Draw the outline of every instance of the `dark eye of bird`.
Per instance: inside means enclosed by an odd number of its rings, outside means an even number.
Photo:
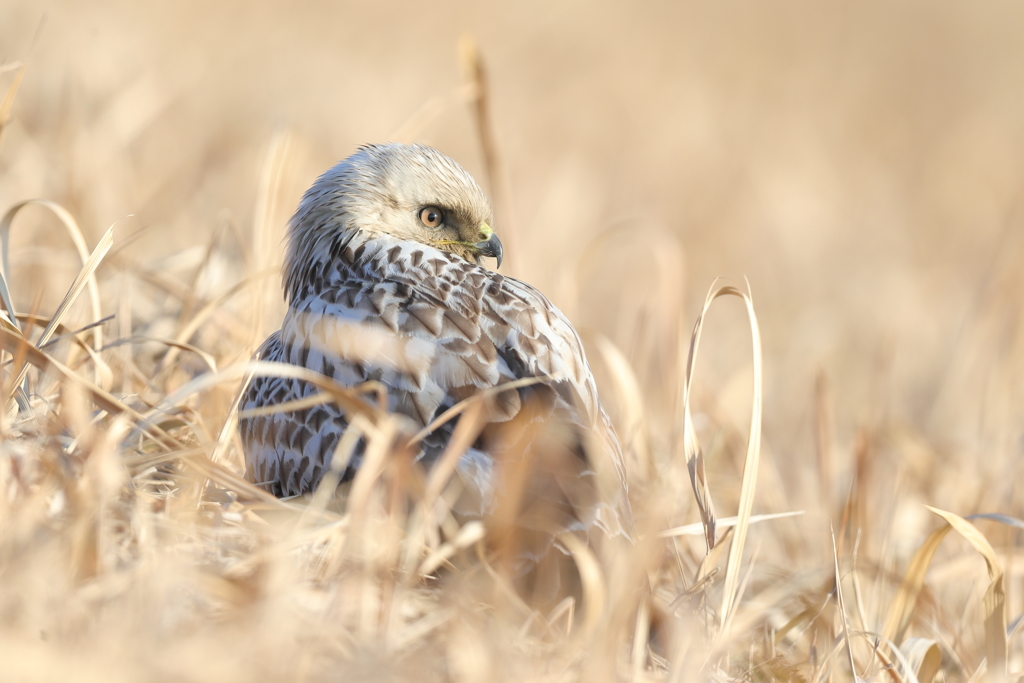
[[[419,213],[419,217],[421,221],[426,227],[433,228],[439,227],[444,221],[444,215],[441,209],[433,206],[428,206],[421,209]]]

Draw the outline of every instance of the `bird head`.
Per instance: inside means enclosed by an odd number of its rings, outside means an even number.
[[[289,226],[286,280],[291,269],[300,267],[341,233],[361,233],[366,236],[387,235],[428,245],[478,264],[486,257],[495,257],[500,268],[503,246],[491,227],[492,213],[485,195],[473,178],[451,158],[426,145],[390,143],[365,146],[321,176],[305,194]]]

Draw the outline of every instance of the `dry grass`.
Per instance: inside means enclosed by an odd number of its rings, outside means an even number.
[[[835,680],[948,681],[1011,680],[1024,672],[1024,485],[1024,244],[1019,197],[1024,181],[1024,50],[1019,6],[865,2],[841,7],[791,0],[759,6],[511,3],[494,7],[361,4],[54,4],[42,29],[36,3],[0,4],[0,196],[4,308],[18,316],[0,321],[3,411],[0,417],[0,678],[7,680]],[[242,481],[233,403],[253,350],[280,319],[280,242],[286,217],[314,176],[362,142],[391,138],[428,142],[453,155],[493,189],[511,274],[538,284],[578,323],[628,454],[639,537],[637,545],[590,549],[566,539],[583,581],[582,601],[539,612],[524,604],[482,553],[480,524],[458,524],[445,513],[443,470],[420,474],[403,455],[392,419],[375,408],[375,396],[321,384],[326,396],[356,412],[372,447],[341,511],[323,496],[303,502],[271,500]],[[631,589],[647,575],[650,599]],[[713,285],[719,274],[750,285]]]

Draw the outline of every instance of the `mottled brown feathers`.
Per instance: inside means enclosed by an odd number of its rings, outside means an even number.
[[[491,272],[457,249],[446,250],[444,240],[460,238],[463,246],[489,235],[490,208],[478,186],[456,163],[433,149],[421,146],[382,145],[366,147],[322,176],[305,195],[289,227],[284,283],[289,306],[281,328],[259,348],[260,359],[300,365],[349,386],[375,379],[388,387],[389,410],[406,415],[417,430],[468,395],[525,377],[541,377],[541,384],[504,392],[493,403],[488,419],[495,425],[512,424],[529,401],[540,416],[569,426],[581,462],[590,462],[581,476],[608,470],[619,483],[617,493],[578,515],[584,528],[596,523],[609,533],[628,533],[631,526],[620,448],[599,400],[579,336],[564,315],[531,285]],[[249,478],[280,497],[306,493],[318,486],[348,421],[336,404],[325,403],[308,408],[240,419]],[[495,458],[502,457],[502,444],[516,441],[505,435],[505,441],[483,439],[464,456],[459,472],[476,487],[484,508],[493,500]],[[276,377],[254,377],[240,403],[243,410],[288,402],[310,395],[315,389],[303,380]],[[452,421],[424,440],[420,460],[428,465],[442,451],[455,425]],[[440,233],[424,226],[417,217],[421,206],[439,206],[448,220]],[[344,474],[350,478],[361,464],[361,443]]]

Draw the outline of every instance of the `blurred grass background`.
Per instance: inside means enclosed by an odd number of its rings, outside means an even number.
[[[212,241],[217,246],[195,289],[210,301],[262,266],[277,268],[286,218],[315,177],[363,143],[396,139],[428,143],[451,155],[484,183],[484,158],[462,87],[457,47],[462,36],[474,36],[488,69],[490,103],[510,202],[496,231],[511,248],[508,273],[540,287],[584,330],[611,338],[632,363],[643,393],[652,447],[663,462],[674,448],[680,351],[714,277],[748,278],[762,331],[765,357],[764,445],[757,511],[810,510],[780,538],[765,538],[764,557],[795,566],[828,566],[828,518],[837,522],[858,470],[865,541],[896,575],[935,522],[921,502],[965,514],[989,511],[1024,517],[1024,204],[1024,9],[1017,3],[858,2],[688,3],[48,2],[0,1],[0,91],[8,91],[20,62],[27,65],[0,143],[0,209],[34,196],[58,201],[76,217],[91,245],[114,223],[116,263],[188,282]],[[727,303],[714,309],[702,348],[695,399],[701,436],[709,443],[709,474],[721,515],[734,512],[750,401],[749,339],[740,305]],[[12,235],[12,289],[18,310],[52,311],[80,266],[51,215],[32,207],[21,214]],[[226,362],[242,361],[281,318],[275,274],[266,280],[257,340],[207,324],[189,339]],[[990,539],[1007,552],[1009,616],[1024,612],[1019,532],[992,526]],[[161,298],[143,292],[130,299],[139,334],[173,338],[176,316],[161,315]],[[100,283],[113,314],[125,283],[113,266]],[[269,193],[259,190],[272,149],[281,163]],[[252,299],[241,297],[228,308],[242,320],[251,314]]]

